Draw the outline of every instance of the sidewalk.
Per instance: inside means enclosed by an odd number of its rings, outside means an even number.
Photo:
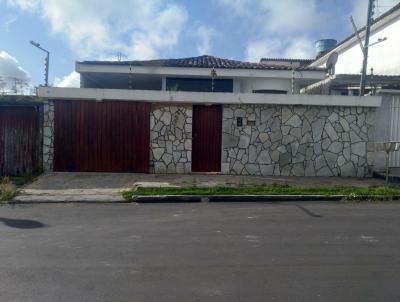
[[[321,186],[343,186],[366,187],[373,185],[382,185],[385,181],[372,178],[365,178],[361,179],[357,178],[333,177],[272,177],[250,176],[233,176],[227,175],[205,174],[178,175],[174,174],[139,174],[117,173],[49,173],[39,176],[37,180],[21,189],[19,194],[11,202],[94,202],[124,202],[121,192],[128,190],[136,186],[156,187],[171,186],[197,186],[201,187],[224,186],[259,185],[286,184],[292,186],[312,187]]]

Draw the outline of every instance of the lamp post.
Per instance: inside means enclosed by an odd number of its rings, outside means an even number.
[[[31,44],[41,50],[45,52],[46,53],[45,64],[45,85],[46,87],[50,86],[48,84],[49,64],[49,60],[50,52],[47,50],[41,47],[40,44],[31,40],[30,43]]]

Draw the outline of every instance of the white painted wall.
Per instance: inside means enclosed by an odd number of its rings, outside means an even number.
[[[240,92],[245,93],[250,93],[254,90],[266,89],[279,90],[284,90],[288,92],[289,95],[291,92],[291,79],[287,79],[265,78],[242,78],[241,81]]]
[[[241,91],[241,83],[240,79],[236,78],[234,78],[233,81],[233,93],[240,93]]]
[[[374,74],[389,75],[400,75],[400,18],[372,33],[370,40],[370,44],[374,43],[380,38],[388,37],[388,40],[373,46],[369,48],[368,74],[370,72],[370,68],[374,68]],[[359,74],[361,70],[363,57],[361,49],[358,43],[353,43],[352,46],[339,52],[339,56],[335,71],[336,74]]]
[[[381,106],[381,96],[356,97],[352,96],[312,95],[303,94],[299,95],[258,94],[250,93],[223,93],[201,92],[160,91],[146,90],[110,89],[79,88],[38,87],[38,96],[50,99],[83,99],[100,101],[105,100],[140,101],[155,103],[182,103],[205,104],[263,104],[298,105],[321,106],[346,106],[377,107]]]
[[[131,69],[130,70],[129,65],[94,65],[77,62],[75,68],[78,73],[97,73],[134,74],[160,75],[173,76],[198,77],[210,77],[210,69],[208,68],[169,67],[145,66],[136,66]],[[251,69],[240,69],[216,68],[217,77],[226,78],[258,77],[263,78],[291,78],[292,74],[292,70],[273,70]],[[315,71],[306,70],[308,71],[296,71],[296,77],[299,78],[311,80],[319,80],[325,78],[325,71],[321,70]]]

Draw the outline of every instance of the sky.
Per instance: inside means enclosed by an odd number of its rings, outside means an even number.
[[[44,83],[44,53],[28,43],[32,39],[51,52],[49,81],[52,86],[79,86],[79,77],[73,72],[75,61],[86,60],[117,60],[119,55],[125,60],[190,57],[207,54],[232,59],[258,62],[261,57],[312,58],[316,55],[314,44],[317,39],[332,38],[340,41],[352,33],[349,15],[353,16],[359,28],[366,23],[367,0],[154,0],[0,0],[0,78],[15,77],[27,82],[33,87]],[[376,0],[375,17],[397,4],[400,0]]]

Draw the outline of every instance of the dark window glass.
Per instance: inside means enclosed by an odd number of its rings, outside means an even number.
[[[182,91],[203,92],[212,92],[212,79],[194,78],[167,78],[166,83],[166,89],[174,91]],[[233,80],[229,79],[214,79],[214,92],[233,92]]]
[[[253,90],[253,93],[270,94],[287,94],[287,91],[283,90],[264,89],[261,89],[257,90]]]

